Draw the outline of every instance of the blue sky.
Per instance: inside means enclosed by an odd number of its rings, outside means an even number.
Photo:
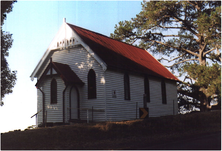
[[[7,59],[11,70],[17,70],[17,81],[12,93],[4,97],[4,106],[0,107],[0,122],[1,120],[0,132],[5,132],[17,129],[24,129],[31,125],[35,125],[35,118],[29,118],[37,112],[37,91],[35,87],[36,80],[31,81],[30,76],[39,61],[61,26],[64,18],[66,18],[66,22],[109,36],[110,34],[114,32],[114,26],[120,21],[129,20],[137,15],[142,10],[141,1],[18,1],[14,6],[13,11],[7,15],[7,18],[3,26],[3,31],[7,31],[11,33],[14,40],[12,48],[9,51],[9,56]]]

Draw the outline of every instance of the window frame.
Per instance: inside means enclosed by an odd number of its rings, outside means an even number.
[[[129,74],[128,73],[124,73],[124,99],[126,100],[130,100],[131,99],[130,96],[130,81]]]
[[[166,89],[166,83],[164,79],[162,79],[161,81],[161,85],[162,99],[162,104],[167,104],[167,100]]]
[[[54,77],[51,81],[50,88],[50,103],[53,104],[57,104],[57,93],[58,95],[57,88],[57,82],[55,78]]]
[[[90,69],[88,73],[87,79],[88,89],[88,99],[96,99],[97,97],[96,81],[96,74],[94,70],[92,69]]]
[[[147,75],[145,75],[144,80],[144,93],[146,96],[145,95],[146,102],[150,103],[150,88],[149,79]]]

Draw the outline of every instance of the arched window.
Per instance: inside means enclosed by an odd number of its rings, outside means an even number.
[[[166,88],[165,81],[163,78],[161,82],[162,96],[162,102],[163,104],[167,104],[166,92]]]
[[[124,75],[124,96],[125,100],[130,100],[130,83],[129,76],[126,72]]]
[[[57,103],[57,83],[55,79],[52,79],[51,84],[51,104],[53,104]]]
[[[146,98],[144,98],[146,102],[150,102],[150,94],[149,81],[148,77],[145,75],[144,80],[144,92],[145,96],[144,97]]]
[[[88,99],[92,99],[96,98],[96,75],[94,70],[92,69],[90,69],[88,75]]]

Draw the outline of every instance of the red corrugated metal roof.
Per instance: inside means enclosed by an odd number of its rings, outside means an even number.
[[[52,62],[53,66],[58,73],[59,73],[61,77],[65,82],[66,83],[80,84],[84,84],[81,79],[77,76],[69,66],[70,65],[54,62]]]
[[[162,77],[173,80],[178,80],[173,74],[160,63],[150,54],[145,50],[125,43],[121,42],[100,34],[71,24],[68,24],[80,37],[103,61],[107,64],[108,68],[116,68],[120,69],[125,70],[142,73],[155,76]]]
[[[66,84],[84,84],[81,79],[77,76],[69,66],[70,65],[54,62],[50,62],[50,63],[46,68],[44,72],[37,82],[36,85],[36,87],[39,87],[40,83],[44,80],[48,71],[52,68],[54,68],[56,71],[58,73],[65,83]]]

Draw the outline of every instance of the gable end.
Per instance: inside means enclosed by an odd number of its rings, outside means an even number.
[[[68,65],[55,62],[53,62],[51,61],[40,78],[37,82],[36,85],[36,87],[39,87],[42,82],[48,74],[49,72],[50,74],[49,76],[55,75],[59,75],[65,83],[65,85],[72,84],[81,84],[81,85],[85,83],[83,82],[82,81],[73,71]],[[53,71],[54,69],[54,73]]]

